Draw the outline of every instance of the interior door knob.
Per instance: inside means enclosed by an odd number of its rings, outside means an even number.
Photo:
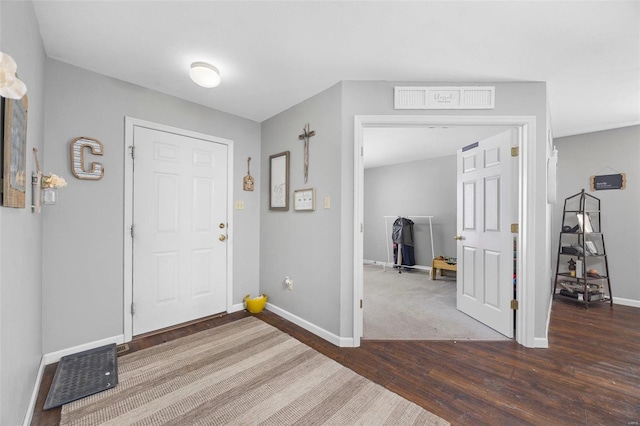
[[[454,235],[454,240],[463,240],[464,238],[464,237],[460,235],[456,235],[455,237]]]
[[[220,241],[225,241],[226,239],[226,235],[220,235],[219,238]]]

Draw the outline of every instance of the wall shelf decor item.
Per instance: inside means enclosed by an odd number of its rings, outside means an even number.
[[[290,152],[288,151],[287,151],[269,156],[270,172],[270,182],[269,186],[270,190],[270,210],[283,211],[289,211],[289,162]]]
[[[67,186],[65,179],[55,174],[43,175],[41,171],[38,156],[38,150],[34,147],[33,150],[36,168],[36,172],[32,174],[32,184],[33,188],[32,195],[32,211],[35,213],[41,213],[41,205],[53,205],[57,203],[57,189],[62,188]]]
[[[308,188],[306,189],[300,189],[294,191],[294,210],[301,211],[315,211],[315,188]]]
[[[253,191],[254,189],[254,178],[251,176],[250,171],[250,165],[251,157],[248,157],[247,161],[248,165],[248,172],[246,176],[244,177],[243,182],[243,190],[246,191]]]
[[[2,204],[8,207],[25,208],[26,184],[26,146],[28,107],[28,99],[26,95],[17,100],[7,98],[3,99],[3,110],[2,115],[4,118],[3,135],[2,139],[3,143],[3,167]]]
[[[604,190],[608,190],[617,189],[624,190],[626,187],[626,173],[618,173],[614,174],[595,176],[590,176],[590,187],[591,191]]]
[[[76,138],[72,141],[70,145],[72,170],[73,175],[79,179],[90,180],[99,180],[103,178],[104,174],[104,168],[101,162],[91,162],[90,168],[87,168],[85,161],[85,153],[87,149],[92,153],[90,154],[102,156],[104,152],[103,144],[99,140],[84,136]]]
[[[303,129],[303,133],[298,136],[300,140],[304,140],[304,183],[307,183],[308,179],[309,159],[309,138],[315,136],[315,131],[309,131],[309,124],[307,123]]]
[[[426,109],[494,109],[495,101],[495,86],[396,86],[394,89],[394,109],[399,110]]]

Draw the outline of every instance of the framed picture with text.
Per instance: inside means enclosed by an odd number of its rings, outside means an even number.
[[[301,211],[315,211],[315,188],[309,188],[307,189],[302,189],[294,191],[294,210]]]

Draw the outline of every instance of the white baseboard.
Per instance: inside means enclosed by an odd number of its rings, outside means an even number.
[[[241,311],[245,309],[244,301],[243,303],[235,304],[231,306],[227,313],[231,314],[232,313]]]
[[[45,365],[48,365],[59,361],[62,357],[103,346],[114,343],[118,345],[124,343],[124,334],[121,334],[96,341],[57,351],[45,354],[43,358]]]
[[[628,299],[616,297],[614,295],[613,300],[614,304],[618,304],[627,306],[636,307],[640,307],[640,300]]]
[[[28,426],[31,424],[41,384],[44,370],[46,365],[43,356],[40,363],[35,382],[31,397],[23,423],[23,426]]]
[[[548,307],[546,324],[545,331],[545,337],[534,337],[533,342],[533,348],[549,348],[548,335],[550,327],[551,314],[553,303],[553,299],[554,301],[553,295],[550,295],[549,303]]]
[[[546,338],[534,338],[534,344],[533,348],[548,348],[549,346],[548,338],[544,337]]]
[[[391,262],[373,260],[367,259],[363,259],[363,264],[366,265],[378,265],[384,268],[397,266],[393,263],[389,263]],[[414,269],[420,270],[431,271],[432,267],[431,266],[419,265],[408,266],[406,265],[402,265],[403,268]]]
[[[316,325],[270,303],[267,302],[266,309],[280,316],[297,325],[314,334],[339,347],[353,347],[354,341],[352,337],[347,338],[338,336]]]

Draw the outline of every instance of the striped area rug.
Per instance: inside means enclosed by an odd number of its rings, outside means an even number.
[[[119,384],[114,388],[65,405],[62,410],[61,425],[127,425],[136,424],[155,425],[286,425],[295,424],[318,425],[448,425],[446,421],[361,376],[273,327],[253,317],[249,317],[234,322],[121,357],[118,361]]]

